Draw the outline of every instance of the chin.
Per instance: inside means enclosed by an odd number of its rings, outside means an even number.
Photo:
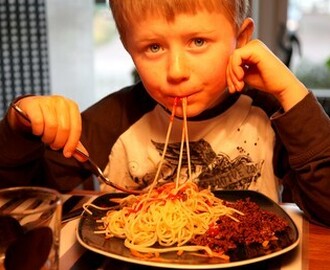
[[[197,110],[193,107],[192,106],[188,106],[187,111],[187,118],[191,118],[197,116],[203,112],[203,110]],[[181,106],[179,107],[177,107],[176,112],[176,116],[182,118],[183,118],[183,111]]]

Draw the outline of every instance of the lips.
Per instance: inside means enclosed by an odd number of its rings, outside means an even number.
[[[192,92],[188,92],[184,94],[181,93],[185,91],[177,91],[182,94],[178,95],[176,95],[170,96],[171,102],[172,105],[177,97],[178,99],[178,106],[181,102],[179,101],[183,98],[187,98],[187,102],[189,103],[198,92],[199,91]]]

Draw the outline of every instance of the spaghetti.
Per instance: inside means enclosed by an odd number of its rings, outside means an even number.
[[[120,200],[120,204],[127,205],[118,211],[109,211],[101,221],[103,225],[101,230],[95,233],[103,233],[107,238],[114,237],[125,239],[124,243],[126,247],[136,252],[145,253],[151,253],[155,254],[172,251],[204,251],[210,256],[214,255],[208,246],[186,245],[191,239],[197,235],[202,235],[208,230],[210,225],[215,223],[218,218],[225,215],[230,217],[233,213],[238,211],[223,204],[221,199],[217,198],[207,189],[200,191],[198,187],[195,183],[188,181],[177,189],[175,187],[175,183],[168,183],[159,188],[153,190],[150,196],[146,194],[136,196],[132,195]]]
[[[163,153],[155,178],[148,193],[140,195],[131,195],[118,201],[122,209],[115,211],[108,211],[106,215],[99,221],[102,225],[97,233],[105,234],[106,238],[115,237],[124,239],[125,246],[131,250],[133,254],[157,254],[165,252],[176,251],[180,253],[184,251],[203,251],[210,256],[214,255],[211,249],[207,246],[189,245],[189,241],[195,236],[205,234],[209,227],[216,222],[220,216],[227,216],[231,217],[234,212],[241,214],[240,212],[223,204],[221,199],[215,197],[211,191],[207,189],[200,191],[197,185],[191,181],[191,171],[186,109],[187,111],[187,99],[182,99],[183,116],[182,139],[180,150],[178,170],[179,172],[182,161],[184,142],[186,143],[188,166],[188,180],[183,184],[179,185],[179,173],[175,182],[169,183],[157,188],[154,188],[158,179],[159,172],[164,160],[166,150],[168,143],[177,104],[177,98],[175,101],[173,107]]]

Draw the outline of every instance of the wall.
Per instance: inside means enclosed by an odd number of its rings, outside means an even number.
[[[47,0],[47,18],[48,28],[49,50],[50,73],[51,89],[53,94],[57,94],[64,95],[76,101],[82,110],[95,102],[93,66],[93,20],[94,0]]]

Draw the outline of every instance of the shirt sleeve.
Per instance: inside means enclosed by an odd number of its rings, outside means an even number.
[[[318,102],[315,96],[310,92],[305,98],[290,110],[284,113],[279,111],[272,116],[271,119],[278,136],[282,143],[288,156],[288,160],[290,169],[283,174],[283,184],[290,188],[293,199],[311,221],[328,225],[330,225],[330,127],[330,121],[328,116]],[[275,163],[279,163],[283,160],[274,160]]]
[[[36,164],[34,161],[39,157],[41,157],[44,151],[44,147],[39,138],[29,134],[20,134],[12,130],[6,117],[0,122],[0,163],[0,188],[22,185],[30,185],[33,183],[32,179],[34,175],[38,174],[37,178],[42,178],[40,164]]]
[[[61,151],[54,151],[50,149],[41,141],[39,137],[28,133],[19,133],[14,131],[10,126],[6,115],[0,122],[0,184],[0,188],[4,188],[18,186],[44,186],[56,189],[62,192],[70,191],[89,178],[91,174],[85,169],[85,165],[72,158],[65,158]]]

